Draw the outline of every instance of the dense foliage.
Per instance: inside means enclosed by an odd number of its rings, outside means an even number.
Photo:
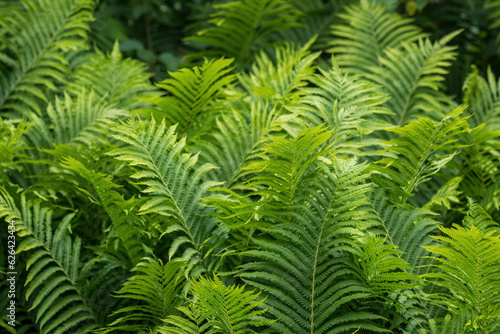
[[[0,237],[0,331],[8,333],[354,333],[499,333],[500,329],[500,102],[499,55],[500,1],[392,1],[350,0],[128,1],[60,0],[0,0],[0,216],[3,222]],[[16,227],[15,263],[15,327],[8,316],[8,254],[8,220]]]

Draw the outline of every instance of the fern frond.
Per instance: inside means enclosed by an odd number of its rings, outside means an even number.
[[[170,261],[165,264],[162,261],[146,257],[131,270],[135,274],[124,283],[122,288],[118,291],[116,297],[121,298],[125,298],[138,301],[139,305],[127,306],[113,313],[114,316],[119,315],[126,314],[99,331],[99,333],[109,333],[114,331],[127,332],[133,331],[134,333],[145,328],[161,324],[161,320],[174,313],[181,300],[180,295],[181,291],[186,283],[184,273],[186,261],[178,258]]]
[[[331,132],[320,127],[302,130],[295,138],[288,140],[277,138],[267,146],[266,152],[271,160],[249,166],[256,176],[248,182],[250,189],[256,189],[249,195],[262,197],[258,202],[248,202],[230,190],[228,199],[210,199],[219,208],[218,216],[228,227],[236,229],[254,227],[264,232],[266,236],[252,237],[255,250],[246,251],[241,255],[251,259],[241,266],[240,276],[249,284],[268,294],[269,314],[281,320],[271,325],[272,330],[282,333],[310,332],[319,333],[347,332],[359,327],[376,331],[385,331],[371,320],[382,319],[379,315],[365,311],[356,312],[349,309],[349,303],[371,297],[370,289],[354,278],[356,273],[345,263],[350,261],[343,252],[349,252],[353,236],[363,236],[362,230],[367,228],[368,224],[363,218],[363,211],[369,186],[364,183],[368,176],[365,165],[358,165],[351,161],[333,161],[321,156],[330,152],[327,143]]]
[[[470,131],[467,119],[461,116],[465,107],[461,107],[452,111],[439,122],[435,123],[427,118],[422,118],[403,127],[388,129],[388,131],[395,133],[399,136],[389,141],[386,151],[393,153],[395,157],[387,157],[380,160],[372,167],[378,175],[374,175],[374,179],[380,186],[389,188],[392,193],[391,197],[398,202],[405,203],[407,199],[411,197],[419,184],[428,181],[430,176],[439,171],[457,152],[452,153],[441,157],[438,152],[443,151],[453,151],[461,147],[458,142],[458,135]]]
[[[25,121],[21,121],[16,124],[2,119],[0,117],[0,173],[6,173],[9,169],[19,168],[18,164],[20,159],[24,159],[28,157],[23,151],[31,148],[25,145],[21,138],[29,129],[33,124]]]
[[[433,239],[430,238],[438,228],[438,222],[430,218],[430,212],[408,206],[404,208],[399,208],[391,204],[388,197],[380,191],[373,191],[370,197],[370,217],[376,224],[377,233],[386,238],[387,242],[396,246],[404,253],[397,255],[410,264],[411,268],[408,272],[421,274],[422,270],[421,266],[428,263],[422,258],[427,252],[420,246],[426,246],[431,244]]]
[[[486,124],[483,123],[474,129],[467,135],[463,137],[463,142],[466,146],[460,156],[462,158],[456,169],[459,174],[463,176],[463,180],[461,183],[461,188],[466,195],[479,202],[483,207],[489,211],[500,206],[500,157],[498,153],[500,150],[500,131],[485,130]]]
[[[278,136],[292,116],[285,113],[282,107],[270,103],[259,98],[254,98],[249,103],[249,115],[243,112],[234,111],[230,114],[222,116],[216,120],[216,130],[199,146],[200,158],[220,168],[210,170],[210,179],[225,182],[226,187],[232,188],[238,185],[247,174],[251,173],[247,168],[252,164],[263,159],[264,144],[273,138]]]
[[[388,98],[376,85],[358,76],[345,75],[337,65],[328,71],[320,70],[320,74],[313,75],[310,80],[313,86],[301,88],[300,93],[304,96],[293,110],[304,119],[309,125],[314,126],[324,124],[333,131],[332,135],[329,141],[337,153],[363,154],[361,148],[377,144],[377,140],[366,138],[372,132],[392,125],[380,119],[380,115],[386,115],[391,114],[388,109],[381,106]],[[361,142],[355,138],[362,139]]]
[[[167,126],[178,124],[177,130],[180,134],[184,134],[200,125],[206,118],[205,114],[210,112],[209,105],[215,101],[223,92],[225,87],[232,84],[236,76],[230,73],[232,60],[223,58],[210,61],[205,60],[203,65],[191,69],[185,68],[175,72],[169,72],[171,77],[156,85],[170,94],[168,96],[148,99],[145,100],[155,105],[157,109],[146,109],[141,113],[152,115],[158,120],[165,118]]]
[[[476,127],[483,123],[486,123],[485,130],[496,130],[500,129],[500,78],[496,79],[490,67],[487,71],[487,77],[486,79],[480,76],[476,67],[473,67],[472,71],[467,77],[464,83],[463,88],[464,97],[463,98],[463,103],[469,105],[469,109],[468,110],[471,115],[469,121],[472,127]]]
[[[31,304],[31,309],[36,311],[35,319],[41,333],[62,334],[72,330],[89,331],[96,327],[95,316],[83,298],[83,292],[77,284],[80,259],[81,242],[79,238],[72,239],[68,233],[74,214],[68,214],[62,218],[56,230],[52,229],[52,217],[53,213],[49,208],[41,206],[40,201],[27,201],[24,195],[21,195],[20,204],[21,210],[16,207],[12,198],[4,189],[0,187],[0,216],[15,220],[16,228],[21,241],[17,248],[17,253],[29,252],[29,257],[26,263],[26,267],[28,274],[25,281],[27,287],[25,295]]]
[[[183,234],[176,238],[171,245],[169,253],[170,259],[176,253],[180,246],[187,246],[183,257],[198,262],[194,258],[204,259],[205,253],[204,246],[209,240],[216,227],[215,223],[212,218],[205,216],[212,210],[200,205],[201,198],[205,195],[206,191],[219,183],[203,181],[204,175],[214,167],[209,164],[197,165],[198,155],[182,154],[185,143],[185,137],[177,141],[176,126],[167,128],[165,121],[157,125],[154,119],[150,121],[141,121],[133,118],[123,124],[115,128],[115,138],[123,142],[125,146],[110,153],[120,160],[125,161],[139,170],[131,177],[146,188],[142,191],[149,196],[147,201],[139,210],[143,213],[157,213],[164,216],[168,227],[165,233],[179,231]]]
[[[97,194],[100,203],[108,215],[114,227],[124,253],[126,254],[128,268],[132,267],[137,264],[143,255],[142,245],[137,236],[140,230],[135,224],[138,220],[134,213],[134,206],[136,205],[133,200],[126,201],[115,189],[119,187],[113,181],[107,178],[103,174],[90,170],[74,158],[69,157],[61,160],[61,166],[67,169],[74,171],[89,182]]]
[[[328,51],[334,54],[335,61],[352,73],[363,74],[373,66],[383,66],[382,57],[385,51],[392,49],[400,49],[403,43],[412,43],[425,36],[417,26],[411,24],[413,20],[408,18],[404,18],[400,15],[396,13],[388,13],[385,5],[371,0],[361,0],[359,4],[344,7],[346,12],[338,15],[344,22],[341,24],[337,24],[332,27],[332,31],[335,38],[332,39],[332,48]]]
[[[245,67],[253,57],[264,45],[270,36],[275,32],[296,26],[295,18],[299,13],[285,0],[244,0],[242,1],[232,1],[214,6],[217,11],[208,22],[212,26],[199,32],[194,36],[188,37],[188,41],[208,44],[212,48],[187,55],[187,60],[193,60],[200,59],[204,57],[214,58],[222,56],[234,58],[238,66]]]
[[[77,96],[84,89],[88,91],[93,90],[95,94],[94,98],[98,101],[103,98],[118,109],[130,110],[140,106],[141,100],[158,95],[156,89],[149,82],[151,74],[147,72],[146,65],[134,59],[124,58],[119,49],[118,43],[115,43],[111,52],[106,55],[98,50],[94,53],[88,54],[84,54],[84,62],[78,65],[68,84],[64,90],[70,94]]]
[[[372,67],[366,72],[366,76],[386,90],[391,98],[385,105],[396,115],[392,117],[392,123],[401,126],[406,124],[415,119],[416,115],[427,115],[435,120],[442,118],[450,106],[455,105],[442,91],[440,82],[444,80],[444,76],[447,72],[446,68],[450,66],[452,61],[455,57],[455,47],[445,45],[460,32],[459,31],[448,35],[433,43],[428,39],[420,39],[414,43],[403,43],[400,49],[388,49],[379,60],[382,66]]]
[[[492,233],[498,235],[500,232],[500,227],[498,223],[493,221],[490,215],[478,204],[473,200],[469,198],[468,201],[469,209],[466,216],[463,221],[464,227],[471,229],[473,225],[475,226],[484,233]]]
[[[274,49],[275,62],[263,51],[252,61],[251,70],[248,74],[239,74],[239,80],[246,90],[264,98],[280,101],[283,105],[300,95],[297,90],[302,87],[306,86],[308,80],[315,68],[313,64],[314,60],[319,56],[319,52],[314,53],[310,53],[309,48],[314,41],[312,38],[308,43],[301,47],[294,47],[288,44]]]
[[[9,117],[30,117],[32,111],[41,116],[42,103],[47,101],[46,89],[55,90],[58,84],[66,82],[67,64],[64,52],[85,47],[86,34],[89,29],[88,22],[92,20],[92,12],[95,5],[93,0],[28,0],[22,2],[23,10],[12,8],[4,11],[0,17],[0,36],[9,35],[8,43],[5,50],[0,51],[0,79],[0,111],[8,112]]]
[[[475,226],[476,222],[481,224],[486,217],[484,212],[477,214],[478,208],[470,202],[470,218],[466,220],[470,226],[470,230],[457,225],[452,228],[439,228],[444,236],[434,236],[433,238],[442,242],[441,245],[424,247],[434,255],[428,257],[434,259],[436,263],[429,265],[437,271],[422,276],[430,283],[448,289],[450,294],[432,295],[431,300],[448,308],[452,311],[463,310],[470,311],[469,320],[474,321],[479,318],[478,325],[480,329],[487,332],[500,329],[500,300],[498,296],[500,289],[500,282],[499,278],[500,266],[498,259],[500,255],[500,238],[497,227],[495,232],[486,232],[479,229]]]

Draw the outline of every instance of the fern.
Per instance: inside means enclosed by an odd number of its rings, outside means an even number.
[[[80,162],[72,158],[66,158],[61,162],[61,166],[65,168],[76,172],[90,183],[97,194],[100,203],[108,215],[113,225],[122,248],[121,250],[127,259],[126,264],[128,268],[132,267],[138,263],[142,256],[142,246],[140,240],[136,237],[140,230],[137,225],[137,217],[135,217],[134,206],[138,205],[132,199],[127,201],[115,190],[118,186],[102,174],[93,171],[88,169]]]
[[[222,58],[214,61],[205,61],[203,65],[189,69],[182,69],[178,72],[170,73],[172,77],[161,82],[157,85],[172,95],[149,99],[145,100],[157,106],[157,109],[146,109],[141,113],[152,114],[158,121],[164,118],[168,126],[178,124],[178,132],[185,135],[190,130],[197,130],[206,118],[205,114],[210,112],[209,105],[213,103],[222,93],[224,87],[231,84],[236,77],[229,73],[232,69],[228,67],[232,62],[232,60]]]
[[[41,114],[43,103],[48,101],[45,89],[56,90],[56,83],[62,83],[66,82],[67,61],[63,53],[69,50],[82,49],[85,45],[85,39],[95,2],[91,0],[28,0],[22,2],[24,9],[12,8],[3,8],[0,17],[0,36],[9,36],[4,45],[5,49],[0,51],[0,110],[8,113],[9,117],[32,117],[31,110],[37,115]]]
[[[490,67],[487,72],[487,79],[479,76],[477,68],[475,66],[473,70],[465,80],[463,88],[464,95],[463,102],[469,105],[469,112],[471,116],[469,120],[471,127],[476,127],[483,123],[486,124],[485,130],[494,130],[499,128],[500,124],[500,81],[496,79]]]
[[[314,126],[325,124],[333,131],[330,141],[337,153],[363,154],[360,148],[364,146],[366,154],[371,153],[365,147],[371,145],[381,145],[376,139],[369,139],[368,135],[385,127],[390,127],[390,123],[384,122],[375,117],[381,115],[389,115],[389,111],[381,106],[387,99],[386,95],[381,92],[378,87],[358,76],[352,76],[344,73],[337,65],[327,71],[320,70],[319,74],[312,75],[310,81],[314,86],[301,88],[301,94],[305,96],[292,109],[305,120],[307,124]],[[363,139],[360,143],[356,138]]]
[[[171,326],[160,327],[159,332],[164,334],[217,333],[232,333],[236,334],[241,333],[259,333],[252,329],[266,327],[273,322],[261,316],[267,311],[261,307],[265,300],[259,299],[259,294],[254,291],[245,291],[245,287],[232,286],[226,287],[216,275],[213,280],[201,277],[198,282],[193,283],[191,290],[193,294],[196,298],[196,302],[191,302],[189,308],[178,308],[192,321],[176,316],[170,316],[164,321]],[[203,325],[201,320],[206,321]]]
[[[139,301],[140,305],[127,306],[115,312],[114,316],[125,313],[127,315],[121,317],[112,323],[106,328],[101,329],[98,333],[107,333],[115,331],[126,332],[133,332],[150,327],[158,326],[164,318],[173,313],[181,301],[180,294],[185,284],[184,270],[187,263],[180,259],[175,259],[170,261],[165,264],[162,261],[146,257],[131,270],[135,274],[124,283],[122,288],[117,293],[116,297]]]
[[[68,229],[75,214],[68,214],[62,218],[56,230],[52,231],[52,217],[53,213],[49,208],[41,206],[40,201],[27,201],[24,195],[20,196],[21,211],[17,209],[11,196],[1,187],[0,208],[0,216],[15,220],[17,234],[22,240],[17,249],[17,253],[29,252],[29,257],[26,263],[28,274],[25,281],[27,288],[25,294],[31,305],[31,310],[36,310],[36,323],[42,333],[64,333],[69,330],[89,331],[97,327],[96,321],[93,312],[86,303],[82,296],[83,292],[77,284],[80,256],[81,242],[79,238],[72,239],[68,234]]]
[[[446,68],[451,65],[451,61],[455,58],[454,47],[445,45],[459,32],[455,32],[433,43],[428,39],[421,39],[414,43],[403,43],[401,49],[388,49],[380,60],[382,67],[372,67],[366,76],[384,88],[392,98],[385,104],[394,114],[392,123],[401,126],[415,119],[415,114],[427,115],[434,119],[441,119],[449,107],[454,105],[442,91],[440,82],[444,80],[444,76],[447,72]]]
[[[153,97],[158,95],[153,85],[148,82],[151,76],[146,70],[145,65],[136,60],[128,58],[124,58],[120,51],[116,42],[111,52],[107,55],[97,50],[95,53],[88,54],[84,54],[80,57],[82,62],[76,67],[75,72],[71,75],[71,80],[65,88],[65,91],[74,96],[78,96],[83,89],[89,91],[93,90],[95,94],[94,99],[98,101],[104,99],[118,109],[130,110],[138,107],[142,104],[140,100]]]
[[[268,146],[267,153],[273,155],[274,159],[256,164],[251,167],[253,171],[262,171],[250,181],[249,185],[258,189],[252,194],[261,196],[262,200],[256,203],[242,203],[234,196],[227,200],[211,200],[220,210],[219,216],[229,228],[246,228],[255,227],[265,232],[268,237],[254,237],[252,241],[257,248],[242,254],[252,260],[242,265],[240,275],[247,283],[260,289],[268,294],[269,314],[281,319],[271,326],[274,331],[285,333],[294,333],[298,331],[320,333],[327,332],[332,333],[353,330],[359,327],[376,331],[384,331],[370,320],[382,318],[374,313],[349,311],[348,303],[370,297],[370,290],[357,280],[353,279],[354,271],[345,264],[347,260],[341,252],[350,250],[350,237],[363,235],[360,230],[365,223],[361,218],[363,214],[361,208],[365,204],[363,196],[369,188],[363,182],[367,176],[365,172],[367,166],[357,165],[352,162],[332,162],[327,159],[317,160],[320,156],[329,152],[324,145],[330,134],[319,127],[302,131],[293,140],[277,139]],[[333,313],[341,316],[332,317]]]
[[[438,123],[434,123],[429,118],[420,119],[400,128],[388,129],[400,136],[389,141],[387,151],[395,153],[394,157],[386,157],[379,161],[373,168],[379,175],[374,176],[374,180],[381,186],[388,189],[392,192],[391,196],[394,200],[404,203],[411,197],[416,189],[420,184],[429,180],[430,176],[439,171],[456,153],[440,156],[438,151],[453,151],[461,146],[458,142],[458,135],[470,131],[466,118],[461,116],[465,107],[460,107],[451,112]]]
[[[151,194],[146,202],[139,210],[143,213],[158,213],[165,216],[167,228],[164,233],[170,233],[176,231],[183,232],[173,242],[169,251],[169,258],[173,257],[181,246],[186,246],[183,257],[192,261],[191,265],[204,260],[206,253],[204,246],[209,240],[216,227],[213,219],[204,216],[210,212],[199,204],[200,200],[207,190],[218,183],[203,181],[203,176],[214,167],[208,163],[197,167],[198,155],[182,154],[185,143],[185,138],[178,141],[175,133],[176,125],[167,129],[165,120],[158,126],[154,119],[148,122],[138,120],[134,118],[116,128],[114,137],[127,145],[111,153],[119,160],[127,161],[130,165],[138,167],[138,172],[131,176],[147,188],[142,191],[146,194]]]
[[[452,228],[440,228],[444,235],[432,237],[443,242],[439,245],[424,247],[434,255],[429,257],[437,262],[429,265],[437,271],[423,275],[428,282],[448,289],[450,294],[433,295],[432,300],[455,312],[461,310],[467,310],[469,320],[475,322],[480,330],[493,332],[499,329],[500,321],[500,307],[497,297],[500,285],[498,279],[500,268],[498,261],[500,254],[500,241],[497,226],[496,231],[486,232],[475,227],[476,222],[484,226],[481,222],[489,218],[484,211],[480,211],[471,203],[470,211],[471,218],[468,219],[470,230],[457,225]]]
[[[213,48],[204,51],[193,53],[187,56],[188,61],[208,56],[212,58],[223,56],[234,58],[238,66],[245,67],[259,49],[265,45],[266,39],[275,32],[296,26],[294,19],[299,13],[285,1],[281,0],[245,0],[243,1],[231,1],[227,3],[216,5],[217,11],[209,21],[211,26],[186,39],[190,41],[207,44]]]
[[[357,4],[345,7],[345,12],[338,15],[344,22],[341,24],[335,24],[332,28],[332,33],[336,38],[332,39],[332,47],[329,51],[334,54],[336,62],[340,65],[357,74],[363,74],[368,72],[373,66],[383,66],[382,56],[390,49],[400,49],[403,43],[412,43],[425,36],[418,27],[411,24],[413,20],[408,18],[404,18],[400,15],[395,13],[388,13],[386,6],[371,0],[362,0]]]
[[[300,48],[296,48],[288,44],[274,49],[274,62],[264,51],[256,56],[251,66],[251,70],[249,74],[240,74],[239,80],[246,90],[264,98],[278,101],[285,105],[296,99],[300,96],[299,88],[303,87],[307,84],[307,80],[314,71],[315,68],[313,64],[314,60],[319,56],[319,53],[310,53],[309,48],[314,41],[312,38],[307,44]]]

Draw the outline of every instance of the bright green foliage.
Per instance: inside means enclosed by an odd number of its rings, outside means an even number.
[[[199,56],[205,56],[216,57],[225,56],[234,58],[239,66],[246,66],[255,54],[260,49],[273,33],[282,30],[293,27],[297,25],[294,19],[300,13],[285,1],[281,0],[245,0],[241,1],[234,1],[215,6],[218,10],[209,21],[210,27],[199,32],[194,36],[188,38],[189,41],[205,43],[213,47],[200,53],[194,53],[188,56],[189,59],[202,58]]]
[[[471,202],[468,220],[465,221],[471,228],[466,228],[456,225],[452,228],[439,228],[445,236],[435,236],[434,239],[444,241],[441,245],[424,247],[434,255],[429,257],[437,261],[430,266],[437,268],[436,272],[429,273],[423,276],[431,283],[445,288],[451,293],[430,296],[432,302],[439,303],[451,311],[467,310],[469,320],[477,324],[478,328],[484,332],[494,332],[500,328],[500,304],[497,297],[500,287],[499,275],[500,267],[498,260],[500,253],[500,239],[498,233],[498,225],[491,222],[489,216],[479,207]],[[496,228],[489,227],[494,224]]]
[[[55,84],[64,82],[68,63],[63,52],[80,49],[85,46],[85,39],[88,28],[88,22],[92,20],[93,0],[28,0],[22,2],[25,11],[17,8],[0,8],[0,34],[3,47],[0,51],[0,111],[9,111],[12,117],[24,116],[29,118],[31,110],[40,115],[42,103],[47,101],[44,90],[48,89],[56,90]]]
[[[26,298],[30,303],[30,310],[35,310],[36,320],[40,333],[65,333],[69,330],[89,331],[97,327],[93,312],[83,298],[83,292],[78,284],[81,246],[81,242],[79,238],[72,239],[68,232],[75,214],[69,214],[59,219],[59,225],[54,231],[52,227],[53,211],[41,205],[40,201],[27,201],[25,196],[20,197],[20,208],[16,207],[13,198],[1,187],[0,192],[0,216],[8,220],[13,219],[16,223],[16,229],[22,241],[17,247],[17,253],[30,252],[30,255],[26,262],[26,269],[28,273],[25,282],[27,288],[25,292]]]
[[[127,1],[113,0],[0,0],[0,221],[13,220],[17,231],[0,232],[0,333],[137,333],[141,334],[232,333],[298,333],[491,334],[500,332],[500,132],[498,60],[496,1],[308,0]],[[9,321],[8,275],[16,271],[16,327]]]
[[[198,129],[202,126],[198,121],[207,119],[205,114],[209,112],[207,107],[215,101],[224,92],[220,89],[230,84],[236,77],[228,72],[232,71],[228,66],[232,63],[232,59],[226,59],[222,58],[214,61],[205,61],[203,65],[192,69],[183,69],[175,73],[171,73],[172,78],[167,79],[156,85],[172,95],[146,100],[157,106],[157,109],[145,109],[142,113],[152,113],[155,118],[159,120],[164,118],[168,126],[178,124],[178,132],[185,135],[189,130]]]
[[[392,48],[401,48],[402,43],[411,43],[424,36],[418,27],[410,24],[412,20],[408,18],[404,18],[398,14],[386,12],[386,8],[371,1],[363,0],[358,4],[351,5],[345,7],[346,11],[338,15],[344,22],[332,26],[333,34],[337,37],[331,41],[333,47],[329,50],[334,54],[336,62],[355,73],[365,73],[374,66],[382,66],[383,64],[381,59],[386,51]]]
[[[198,155],[183,154],[182,150],[185,144],[185,137],[178,141],[175,133],[176,125],[167,129],[165,120],[157,125],[154,119],[150,121],[141,121],[132,117],[128,122],[115,128],[115,138],[125,143],[125,147],[118,149],[112,153],[119,160],[126,161],[132,166],[137,166],[138,170],[131,177],[146,187],[142,191],[146,194],[151,194],[139,211],[143,213],[157,213],[165,216],[165,233],[170,233],[176,231],[184,232],[172,242],[169,252],[169,258],[173,257],[181,246],[187,246],[182,257],[198,262],[194,257],[203,258],[206,254],[204,247],[211,233],[217,228],[211,218],[205,216],[210,212],[199,204],[206,191],[218,183],[203,181],[203,176],[214,166],[207,164],[194,169]],[[203,267],[206,264],[201,259]]]
[[[176,307],[181,301],[181,291],[186,282],[184,275],[185,261],[178,259],[172,260],[165,264],[161,261],[146,257],[131,270],[135,274],[126,281],[120,290],[116,292],[118,298],[126,298],[139,301],[139,305],[125,307],[115,312],[113,316],[118,315],[129,314],[121,317],[109,325],[110,327],[99,331],[99,333],[107,333],[115,331],[126,332],[136,332],[141,329],[145,328],[149,325],[158,326],[165,317],[175,312]],[[138,322],[143,324],[136,324]]]
[[[196,301],[191,303],[189,308],[184,307],[179,309],[191,319],[191,323],[178,316],[170,316],[164,321],[172,326],[164,326],[159,329],[160,333],[182,334],[195,333],[223,333],[232,334],[259,333],[259,331],[252,330],[249,328],[260,328],[266,326],[274,322],[261,316],[266,310],[260,308],[265,300],[259,297],[259,294],[254,291],[245,291],[245,287],[233,286],[225,286],[223,282],[216,276],[213,280],[202,277],[198,281],[193,283],[191,287],[191,291],[196,299]],[[207,322],[200,327],[201,319]]]
[[[387,143],[386,151],[394,153],[394,157],[388,157],[378,161],[373,169],[383,177],[375,177],[376,182],[383,187],[390,189],[393,198],[404,203],[413,193],[420,184],[429,180],[430,176],[438,172],[457,152],[439,156],[440,151],[453,151],[459,148],[457,135],[469,131],[467,119],[461,116],[464,108],[462,107],[450,112],[440,123],[435,123],[426,118],[422,118],[403,127],[390,129],[387,130],[399,135]]]
[[[120,245],[123,249],[122,251],[126,256],[127,267],[131,267],[137,264],[142,256],[142,246],[137,236],[140,230],[134,223],[138,220],[134,208],[137,204],[132,200],[127,201],[115,190],[118,186],[109,179],[100,174],[88,169],[80,162],[71,157],[62,161],[61,166],[74,171],[89,182],[97,194],[98,200],[97,200],[107,213],[116,232]]]
[[[471,114],[470,122],[472,126],[476,127],[483,123],[486,123],[486,129],[490,130],[497,129],[500,122],[500,81],[496,79],[491,69],[488,69],[487,76],[487,80],[478,74],[477,68],[474,68],[464,83],[464,103],[470,105],[468,112]]]

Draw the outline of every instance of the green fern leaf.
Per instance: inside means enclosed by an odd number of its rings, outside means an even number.
[[[245,67],[248,63],[264,44],[269,36],[275,32],[296,26],[295,18],[299,13],[285,1],[281,0],[246,0],[242,1],[232,1],[214,6],[218,10],[209,21],[210,27],[199,32],[195,36],[191,36],[186,40],[211,45],[211,49],[187,55],[187,60],[194,60],[206,57],[213,58],[223,56],[234,58],[237,65]]]
[[[204,249],[210,238],[210,234],[214,232],[217,228],[213,219],[205,216],[211,211],[199,203],[207,190],[217,185],[217,182],[203,181],[204,175],[214,167],[209,164],[197,165],[198,155],[182,154],[186,139],[177,140],[175,125],[167,129],[165,120],[158,126],[153,118],[151,121],[142,121],[132,118],[126,123],[115,128],[115,138],[123,142],[125,146],[110,153],[120,160],[125,161],[138,168],[137,173],[131,176],[147,188],[142,191],[148,195],[148,199],[139,211],[143,213],[157,213],[164,216],[168,227],[165,232],[181,231],[182,235],[177,238],[170,247],[169,255],[171,259],[181,245],[185,250],[184,257],[193,261],[192,265],[203,260],[207,249]]]
[[[463,86],[463,92],[464,94],[463,103],[469,105],[469,112],[471,116],[469,120],[471,127],[476,127],[483,123],[486,123],[485,130],[498,130],[500,127],[500,78],[497,80],[490,67],[488,70],[486,79],[480,76],[479,76],[477,67],[473,67],[472,71],[466,79]]]
[[[68,214],[62,218],[56,230],[52,230],[52,217],[53,213],[49,208],[41,206],[40,201],[27,201],[23,194],[20,201],[21,211],[18,210],[11,196],[6,192],[4,188],[0,188],[0,216],[15,220],[16,230],[21,241],[16,249],[17,253],[29,252],[29,257],[26,263],[27,275],[25,282],[27,286],[25,294],[31,305],[31,310],[37,311],[35,320],[41,333],[62,334],[71,330],[90,331],[97,326],[94,314],[83,298],[83,292],[78,285],[81,242],[79,238],[72,239],[68,234],[74,214]]]
[[[261,315],[267,311],[261,307],[266,299],[259,299],[259,294],[254,291],[245,291],[245,287],[232,286],[226,287],[216,275],[213,280],[200,277],[198,282],[193,283],[191,290],[198,301],[189,308],[179,308],[186,315],[195,322],[186,322],[175,316],[171,316],[165,320],[167,324],[174,325],[160,328],[160,333],[205,333],[205,329],[209,329],[206,333],[245,334],[243,333],[258,333],[250,328],[259,328],[266,327],[274,321],[267,319]],[[203,326],[200,326],[198,319],[206,319],[207,323]]]
[[[22,2],[23,6],[22,10],[15,8],[3,8],[0,17],[0,36],[7,35],[12,36],[0,54],[1,69],[0,90],[0,110],[8,113],[9,117],[30,117],[31,110],[40,116],[43,102],[47,102],[46,89],[55,90],[57,83],[65,83],[67,71],[67,63],[64,52],[85,47],[85,40],[88,29],[88,22],[92,20],[92,12],[95,5],[93,0],[28,0]]]
[[[230,74],[232,60],[222,58],[211,61],[205,61],[203,65],[190,69],[186,68],[182,69],[177,72],[170,72],[171,78],[165,80],[156,85],[169,93],[169,96],[148,99],[144,99],[158,107],[155,109],[147,109],[140,112],[142,113],[152,115],[158,120],[165,118],[167,126],[178,124],[178,132],[184,134],[200,125],[205,118],[205,114],[209,112],[209,105],[215,101],[223,92],[223,88],[231,84],[235,80],[235,75]]]
[[[119,240],[128,261],[127,266],[129,268],[137,264],[143,255],[142,245],[137,236],[140,230],[135,224],[138,220],[134,213],[134,206],[136,205],[133,200],[127,201],[115,190],[118,186],[104,175],[88,169],[80,162],[73,158],[69,157],[62,160],[61,166],[67,169],[74,171],[89,182],[97,193],[100,203],[108,215],[114,227]]]
[[[109,333],[114,331],[127,332],[133,331],[135,333],[150,326],[156,326],[160,324],[163,319],[174,312],[181,301],[180,294],[186,282],[184,275],[184,270],[186,265],[185,261],[178,258],[170,261],[165,264],[162,261],[146,257],[131,270],[136,273],[124,283],[122,288],[117,293],[116,297],[139,301],[139,305],[127,306],[113,313],[113,315],[127,314],[112,322],[108,327],[100,329],[98,333]]]
[[[337,24],[332,27],[332,32],[336,38],[332,38],[332,48],[328,51],[333,53],[338,64],[346,68],[352,73],[361,74],[365,73],[374,66],[383,66],[381,59],[385,51],[392,49],[400,49],[403,43],[412,43],[425,36],[417,26],[411,25],[413,20],[408,18],[404,18],[400,15],[395,13],[387,13],[386,7],[379,2],[368,0],[361,0],[359,4],[344,7],[346,12],[338,15],[345,23],[341,24]]]
[[[462,146],[458,142],[458,135],[470,131],[466,118],[460,116],[466,107],[460,107],[449,113],[440,123],[435,123],[427,118],[422,118],[403,127],[390,129],[388,131],[396,133],[398,136],[387,143],[389,147],[385,150],[393,153],[395,157],[387,157],[377,162],[373,169],[379,175],[374,175],[374,179],[380,186],[389,188],[392,193],[391,198],[404,204],[420,184],[429,180],[430,176],[439,171],[457,152],[442,156],[437,155],[439,151],[452,151]]]
[[[468,320],[473,321],[479,319],[478,324],[479,328],[487,332],[493,332],[500,328],[500,300],[498,296],[500,289],[499,275],[500,267],[498,260],[500,256],[500,237],[498,233],[498,225],[490,232],[483,231],[475,226],[477,222],[488,230],[492,223],[487,221],[490,217],[472,202],[470,202],[469,217],[464,221],[470,226],[470,230],[454,224],[454,228],[440,228],[444,235],[432,237],[442,242],[440,245],[424,247],[434,255],[428,257],[434,259],[436,263],[429,265],[437,271],[421,276],[432,284],[446,288],[451,293],[430,296],[432,301],[454,311],[465,310],[469,312]]]

